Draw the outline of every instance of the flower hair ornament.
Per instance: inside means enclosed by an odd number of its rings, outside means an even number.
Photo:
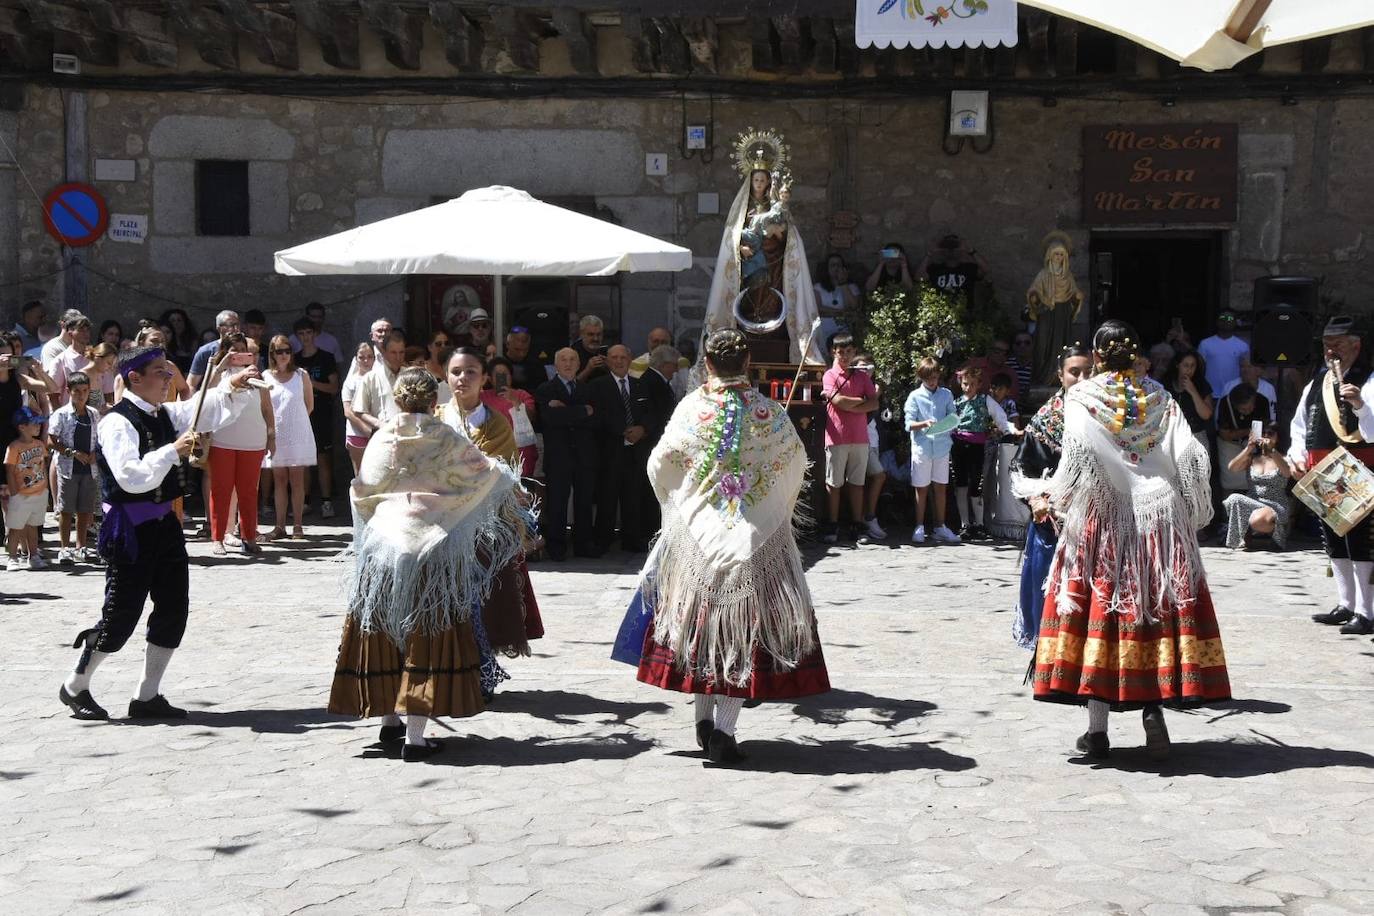
[[[1098,357],[1105,360],[1121,356],[1129,356],[1133,359],[1138,355],[1138,345],[1130,338],[1123,338],[1119,340],[1114,340],[1095,350]]]

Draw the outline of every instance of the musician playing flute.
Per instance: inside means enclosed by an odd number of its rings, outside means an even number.
[[[152,596],[143,676],[128,709],[129,718],[158,719],[185,718],[186,711],[172,706],[161,693],[162,676],[185,631],[189,608],[189,563],[181,526],[174,512],[174,500],[185,494],[186,461],[197,441],[190,428],[205,433],[229,424],[245,406],[259,400],[245,393],[252,379],[261,379],[256,365],[225,374],[218,387],[198,400],[164,403],[173,369],[161,348],[138,347],[121,354],[118,370],[125,384],[125,395],[100,422],[98,433],[101,449],[99,464],[104,516],[98,544],[106,565],[105,598],[99,623],[79,634],[72,648],[83,648],[76,667],[59,689],[59,698],[78,719],[106,720],[110,714],[90,695],[91,676],[104,660],[121,649],[135,631],[147,599]]]
[[[1374,377],[1362,352],[1362,341],[1354,317],[1337,315],[1329,320],[1323,331],[1322,342],[1325,365],[1305,387],[1290,427],[1291,443],[1288,458],[1299,476],[1340,446],[1367,466],[1374,466]],[[1361,521],[1342,537],[1323,524],[1322,537],[1337,588],[1337,604],[1332,610],[1312,617],[1318,624],[1339,625],[1342,635],[1368,635],[1374,632],[1374,586],[1370,582],[1374,567],[1374,515]]]

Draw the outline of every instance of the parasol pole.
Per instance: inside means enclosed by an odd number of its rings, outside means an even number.
[[[805,368],[805,363],[812,339],[822,323],[820,317],[814,318],[804,343],[800,350],[801,358],[784,406],[785,411],[790,408],[793,396],[800,379],[801,375]]]

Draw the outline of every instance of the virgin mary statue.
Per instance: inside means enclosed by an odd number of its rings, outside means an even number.
[[[802,240],[791,218],[789,207],[791,175],[787,170],[787,146],[776,132],[749,129],[738,138],[732,155],[743,181],[729,212],[716,263],[706,310],[703,339],[714,331],[735,326],[753,338],[780,338],[785,332],[792,362],[825,363],[824,343],[810,332],[819,313]]]

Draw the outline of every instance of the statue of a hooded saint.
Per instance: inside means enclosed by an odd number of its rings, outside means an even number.
[[[1059,353],[1070,341],[1071,327],[1081,311],[1084,299],[1070,270],[1069,262],[1072,251],[1072,241],[1066,233],[1055,231],[1048,234],[1043,241],[1044,263],[1027,293],[1027,302],[1030,317],[1035,323],[1033,359],[1035,380],[1043,380],[1056,366]]]

